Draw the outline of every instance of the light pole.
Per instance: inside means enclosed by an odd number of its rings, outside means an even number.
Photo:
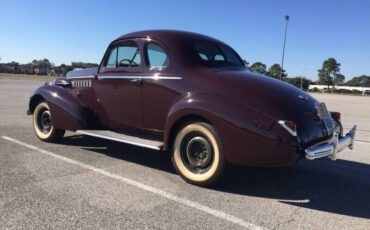
[[[285,31],[284,37],[283,52],[282,56],[281,67],[280,80],[282,80],[282,76],[284,67],[284,63],[285,49],[286,41],[287,29],[288,25],[289,17],[287,14],[285,17],[286,22]]]

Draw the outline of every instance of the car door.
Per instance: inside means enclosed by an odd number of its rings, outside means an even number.
[[[97,101],[100,108],[98,112],[102,124],[113,130],[119,131],[121,130],[142,128],[143,124],[142,119],[142,109],[141,104],[142,96],[141,94],[142,88],[140,84],[143,70],[142,57],[138,41],[133,39],[134,40],[126,40],[116,43],[109,48],[100,68],[97,77],[95,86]]]
[[[143,47],[145,58],[145,63],[143,77],[143,89],[142,93],[143,97],[143,117],[144,129],[162,133],[165,127],[165,125],[170,106],[181,93],[177,90],[181,88],[182,78],[177,72],[173,62],[170,63],[170,57],[168,48],[164,45],[154,40],[145,41]]]

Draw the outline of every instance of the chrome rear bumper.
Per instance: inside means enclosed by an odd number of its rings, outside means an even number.
[[[357,126],[355,124],[353,127],[345,136],[339,137],[339,134],[335,132],[332,138],[324,143],[322,143],[309,147],[305,149],[306,157],[307,159],[312,160],[326,157],[330,157],[332,160],[336,160],[336,154],[341,151],[348,147],[348,148],[353,149],[354,142],[356,130]]]

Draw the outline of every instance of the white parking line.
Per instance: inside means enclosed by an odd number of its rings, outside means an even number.
[[[172,194],[167,192],[133,180],[116,174],[111,173],[102,169],[94,167],[90,165],[68,158],[51,152],[37,147],[23,142],[7,136],[2,136],[2,139],[6,140],[25,147],[46,155],[56,158],[65,162],[67,162],[95,172],[120,181],[130,185],[155,194],[189,207],[194,208],[219,218],[233,223],[252,230],[265,229],[265,228],[246,221],[237,217],[201,204]]]

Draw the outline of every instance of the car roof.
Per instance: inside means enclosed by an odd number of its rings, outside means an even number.
[[[148,38],[165,41],[170,41],[174,42],[183,41],[208,41],[220,43],[224,44],[223,42],[211,37],[204,35],[196,33],[184,31],[176,30],[142,30],[144,31],[139,31],[126,34],[119,37],[112,42],[128,38]]]

